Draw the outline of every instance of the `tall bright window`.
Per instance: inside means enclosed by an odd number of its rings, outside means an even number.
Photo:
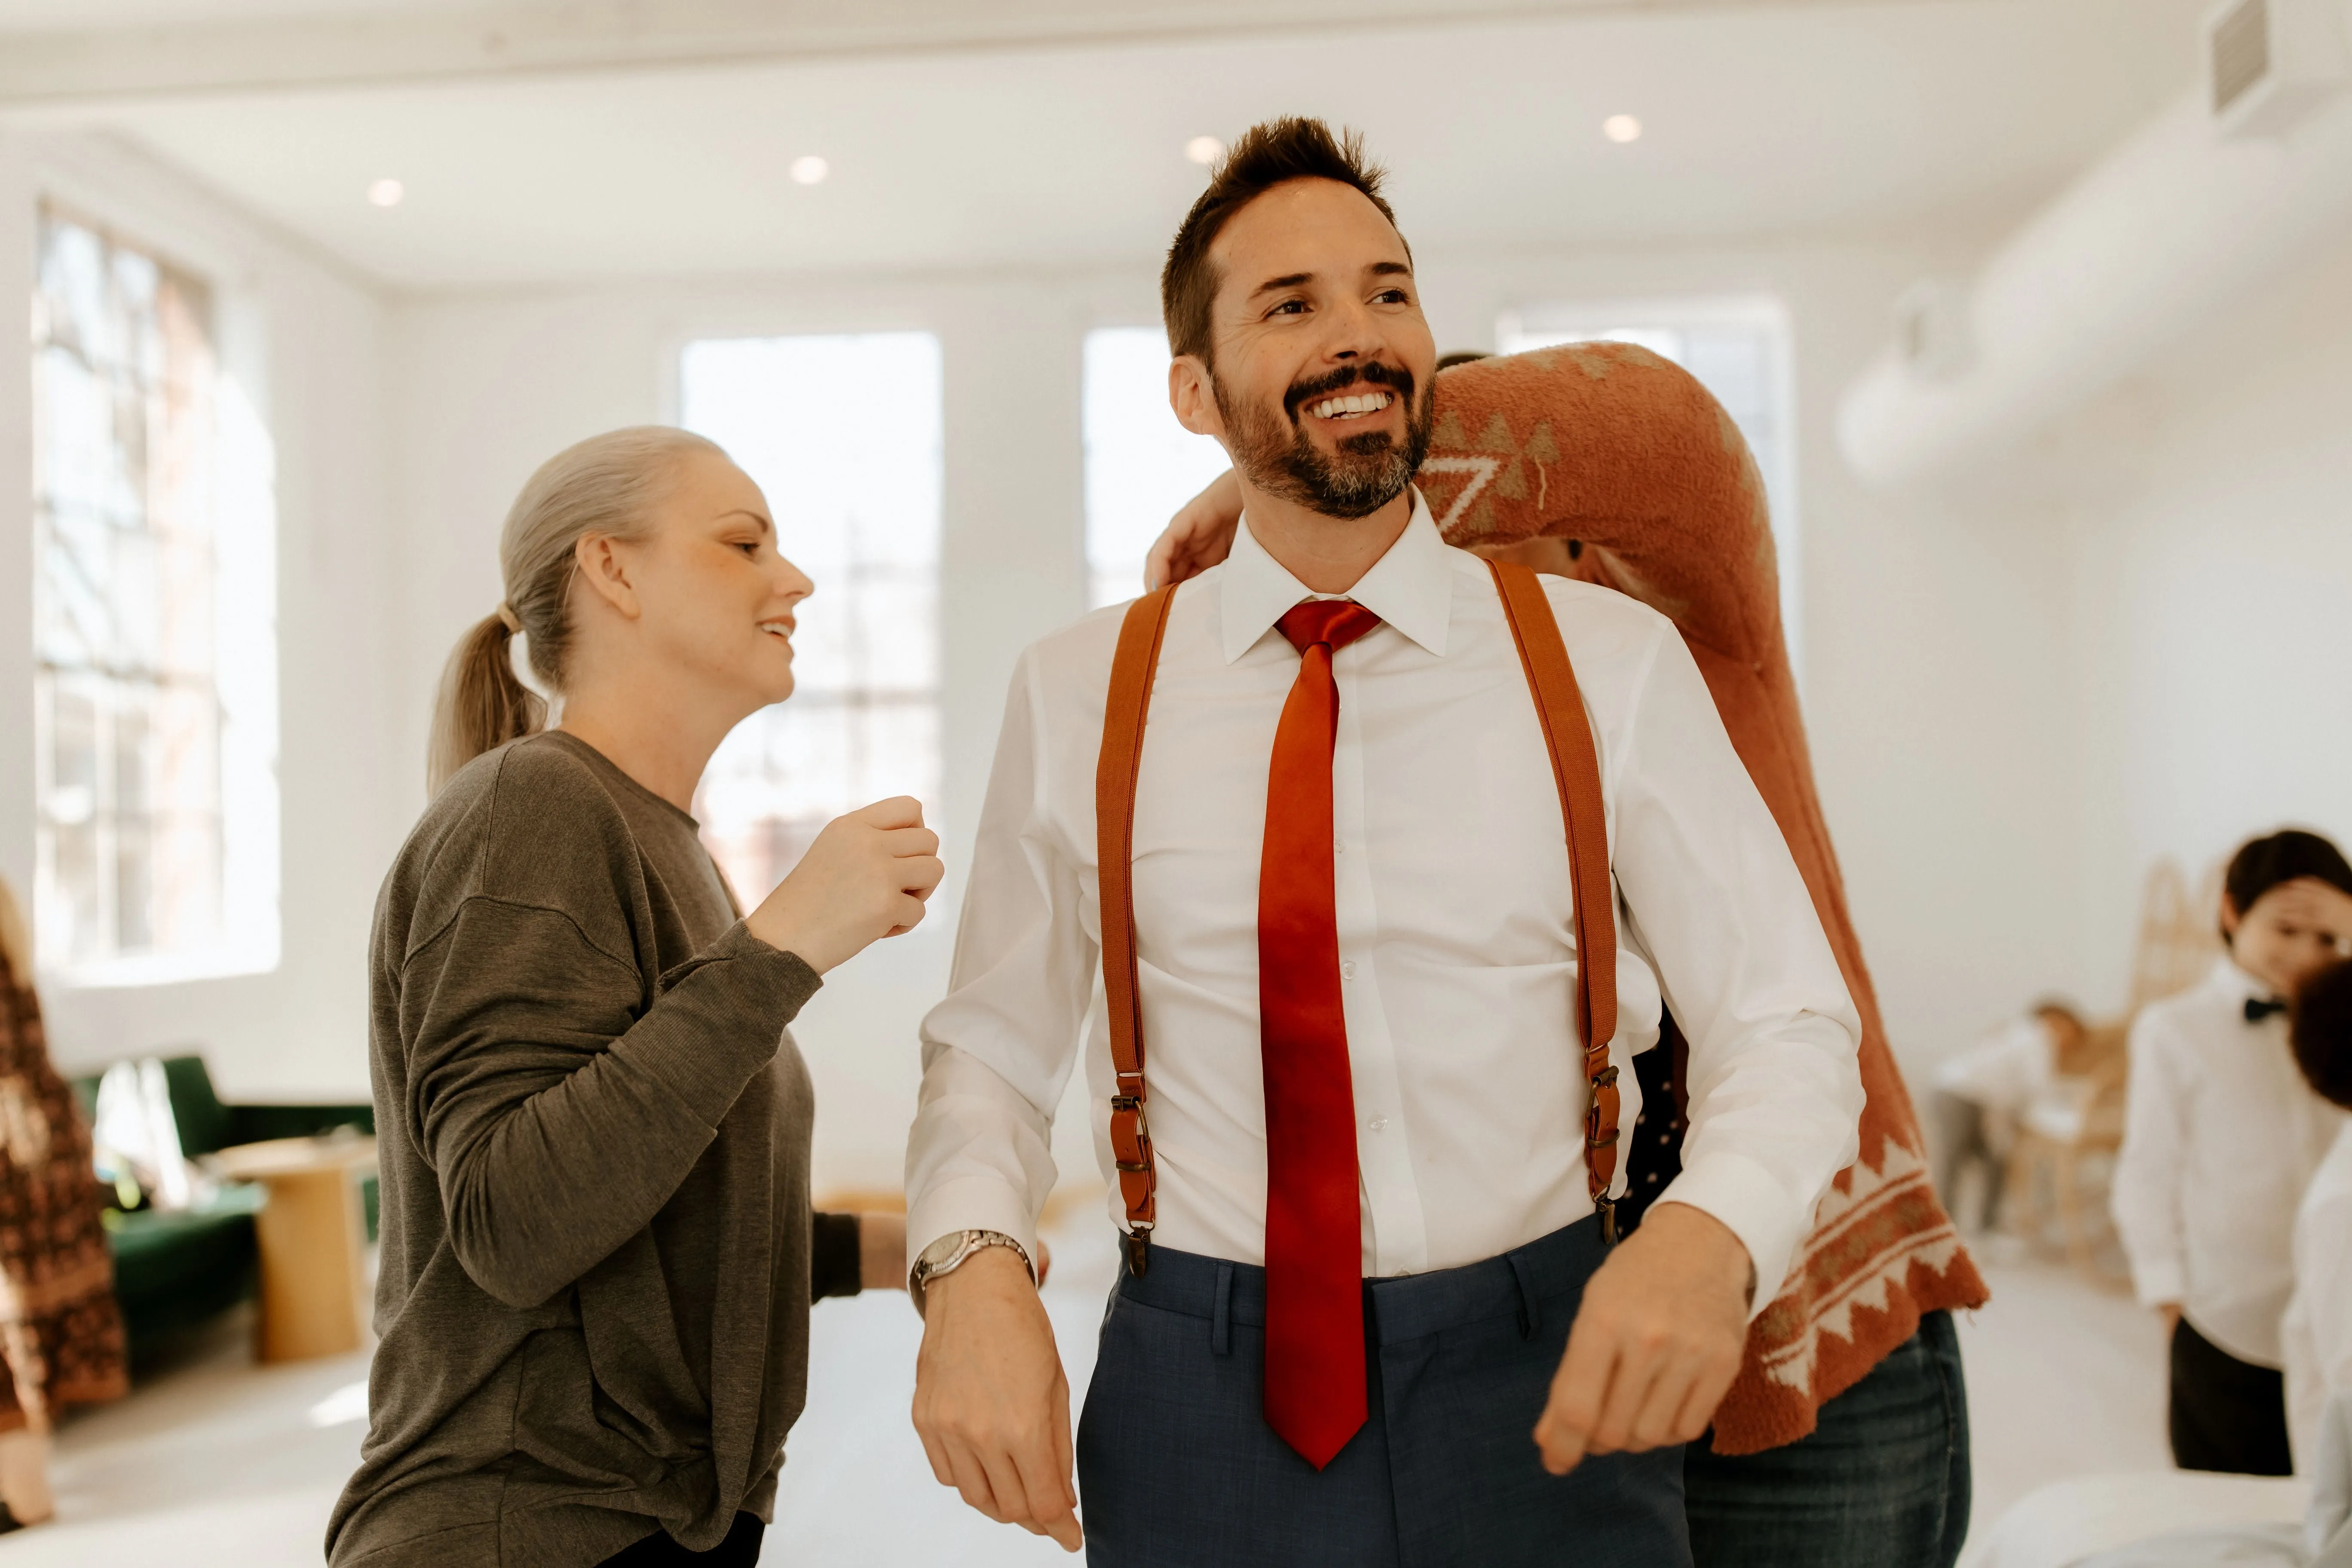
[[[1506,315],[1497,325],[1498,348],[1507,353],[1582,341],[1622,341],[1643,346],[1689,371],[1720,402],[1742,432],[1758,462],[1770,506],[1781,595],[1784,633],[1793,665],[1801,672],[1801,535],[1798,526],[1792,380],[1786,310],[1766,298],[1540,305]]]
[[[40,214],[32,318],[37,822],[36,923],[40,963],[68,979],[105,984],[268,968],[278,958],[273,518],[268,497],[267,438],[218,363],[213,292],[202,279],[97,223],[47,205]]]
[[[797,613],[794,696],[740,725],[711,761],[696,804],[707,842],[747,905],[763,897],[792,868],[826,820],[879,798],[908,794],[936,805],[940,763],[938,591],[942,476],[942,368],[939,340],[925,332],[701,340],[686,345],[680,362],[681,424],[721,444],[766,494],[782,550],[817,585]]]
[[[1185,431],[1171,410],[1168,396],[1169,349],[1160,327],[1096,329],[1084,340],[1083,397],[1087,542],[1091,605],[1100,606],[1135,597],[1143,590],[1143,557],[1176,509],[1229,465],[1217,441]]]

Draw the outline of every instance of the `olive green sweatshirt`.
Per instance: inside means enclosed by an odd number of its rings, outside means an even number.
[[[549,732],[509,743],[470,763],[434,799],[398,857],[377,902],[371,963],[372,1060],[383,1203],[369,1435],[328,1530],[335,1568],[585,1568],[662,1527],[695,1551],[718,1543],[740,1510],[770,1516],[784,1437],[803,1405],[811,1281],[811,1080],[785,1027],[821,983],[806,963],[751,936],[690,816],[643,788],[575,737]]]

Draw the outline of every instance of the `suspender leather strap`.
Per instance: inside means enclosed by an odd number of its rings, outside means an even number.
[[[1516,564],[1489,563],[1541,722],[1562,805],[1570,857],[1579,956],[1576,1014],[1592,1096],[1585,1124],[1588,1187],[1608,1242],[1617,1239],[1610,1190],[1616,1171],[1620,1095],[1607,1051],[1616,1023],[1613,897],[1597,754],[1578,686],[1547,596],[1534,573]],[[1097,783],[1098,889],[1102,961],[1115,1083],[1108,1130],[1128,1221],[1128,1267],[1139,1277],[1148,1268],[1149,1237],[1156,1220],[1156,1174],[1146,1112],[1145,1054],[1135,946],[1132,874],[1134,804],[1150,695],[1173,589],[1164,586],[1134,602],[1124,619],[1112,666]]]
[[[1137,969],[1132,891],[1132,829],[1144,731],[1164,629],[1174,590],[1172,584],[1147,594],[1131,605],[1122,625],[1111,672],[1097,781],[1098,900],[1101,955],[1115,1081],[1108,1131],[1128,1222],[1127,1245],[1130,1272],[1141,1277],[1148,1266],[1149,1237],[1156,1222],[1156,1176],[1145,1105],[1144,1042]]]
[[[1576,679],[1545,591],[1532,570],[1516,564],[1488,562],[1541,719],[1561,802],[1570,853],[1578,954],[1577,1019],[1592,1097],[1585,1119],[1588,1186],[1608,1243],[1616,1240],[1614,1205],[1609,1194],[1616,1170],[1620,1105],[1617,1068],[1608,1061],[1617,1019],[1613,894],[1598,758]]]

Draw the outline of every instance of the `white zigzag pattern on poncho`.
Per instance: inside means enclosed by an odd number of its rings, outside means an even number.
[[[1890,1311],[1892,1291],[1906,1286],[1914,1261],[1941,1275],[1962,1252],[1960,1238],[1949,1221],[1930,1231],[1896,1234],[1861,1268],[1845,1273],[1823,1294],[1806,1302],[1805,1330],[1793,1340],[1770,1347],[1760,1356],[1760,1369],[1769,1381],[1810,1393],[1822,1335],[1853,1341],[1853,1319],[1858,1307]],[[1856,1224],[1866,1222],[1871,1211],[1899,1199],[1906,1188],[1929,1186],[1929,1173],[1924,1157],[1891,1138],[1883,1142],[1883,1166],[1875,1170],[1857,1161],[1846,1191],[1832,1187],[1822,1201],[1803,1257],[1791,1279],[1798,1283],[1811,1277],[1806,1263],[1822,1251],[1838,1246]]]

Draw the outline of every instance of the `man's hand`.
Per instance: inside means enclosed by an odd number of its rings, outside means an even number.
[[[974,1254],[955,1270],[930,1282],[913,1410],[914,1423],[939,1482],[957,1489],[967,1502],[992,1519],[1049,1536],[1068,1552],[1079,1551],[1083,1538],[1076,1510],[1068,1387],[1045,1312],[1021,1258],[1011,1248],[991,1247]]]
[[[1589,1283],[1535,1436],[1547,1470],[1563,1476],[1589,1455],[1639,1451],[1695,1440],[1704,1433],[1741,1364],[1754,1269],[1743,1244],[1719,1220],[1688,1205],[1667,1203],[1651,1208],[1637,1231],[1612,1252]]]
[[[1147,554],[1145,575],[1148,587],[1182,582],[1223,562],[1229,553],[1243,509],[1238,479],[1229,468],[1180,510]]]

